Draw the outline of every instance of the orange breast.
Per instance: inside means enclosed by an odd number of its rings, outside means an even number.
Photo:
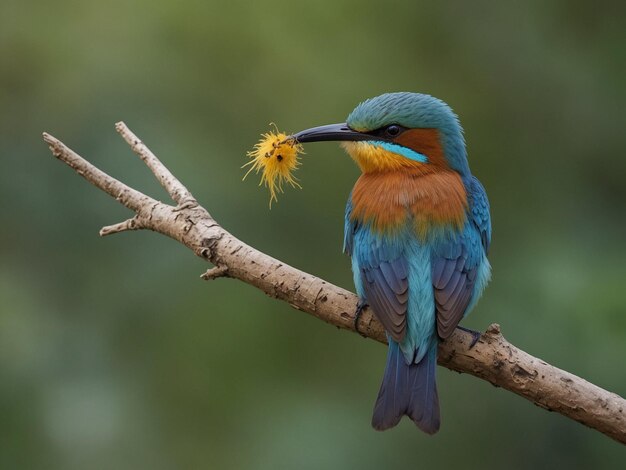
[[[408,220],[412,220],[416,234],[422,239],[426,238],[430,231],[448,226],[459,229],[463,226],[467,204],[467,195],[460,177],[456,172],[445,170],[426,173],[422,168],[405,168],[399,171],[363,173],[357,181],[352,192],[352,220],[368,225],[376,231],[383,233],[392,233],[404,227]]]

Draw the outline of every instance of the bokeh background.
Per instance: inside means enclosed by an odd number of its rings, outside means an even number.
[[[127,211],[51,157],[40,136],[44,130],[60,138],[97,165],[135,187],[164,200],[166,195],[113,129],[114,122],[124,119],[230,232],[267,253],[346,288],[352,288],[348,259],[341,254],[343,208],[358,169],[335,143],[310,145],[298,175],[304,190],[290,190],[269,211],[267,194],[253,178],[241,183],[245,154],[272,120],[287,132],[343,120],[359,100],[388,91],[421,91],[443,98],[458,112],[465,128],[473,172],[483,181],[491,200],[494,231],[492,250],[493,281],[466,325],[480,330],[497,321],[514,345],[617,393],[626,395],[626,322],[624,294],[626,279],[625,39],[625,2],[540,1],[520,2],[317,1],[308,3],[284,2],[148,1],[124,2],[3,0],[0,6],[0,468],[115,469],[227,468],[231,469],[406,468],[618,468],[626,461],[624,448],[600,434],[477,379],[438,369],[444,424],[436,438],[423,435],[407,421],[386,434],[373,431],[368,423],[386,358],[383,346],[327,325],[232,279],[203,283],[198,276],[207,266],[179,244],[153,233],[135,232],[99,239],[99,227],[128,217]]]

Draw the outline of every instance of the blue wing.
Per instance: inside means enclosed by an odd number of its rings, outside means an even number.
[[[346,207],[344,241],[344,251],[355,259],[358,272],[355,272],[355,279],[360,287],[367,303],[368,303],[389,334],[394,340],[399,342],[403,340],[406,333],[406,316],[408,300],[408,265],[400,247],[393,243],[387,243],[384,238],[373,236],[366,227],[361,227],[351,220],[352,203],[350,198]]]
[[[431,261],[432,269],[432,279],[435,297],[437,325],[437,331],[440,338],[448,338],[465,314],[469,305],[477,291],[476,284],[480,266],[489,248],[491,237],[491,227],[489,211],[489,204],[484,189],[478,180],[473,175],[467,185],[469,206],[468,220],[461,235],[453,240],[437,244],[434,249]],[[485,279],[480,279],[481,284]]]
[[[344,222],[344,235],[343,252],[352,257],[352,249],[353,245],[354,235],[358,227],[358,223],[351,221],[352,209],[352,194],[350,194],[346,207],[345,211]]]
[[[370,262],[361,268],[362,287],[367,301],[387,332],[395,341],[400,342],[404,339],[406,332],[406,317],[409,292],[408,291],[408,267],[404,257],[399,257],[385,262],[378,257],[379,248],[374,248],[372,252],[373,256]]]
[[[468,202],[470,209],[470,217],[471,221],[478,231],[480,235],[485,254],[488,253],[491,241],[491,235],[492,231],[491,227],[490,208],[489,202],[484,188],[480,182],[475,176],[471,176],[468,186]]]
[[[454,330],[462,318],[471,300],[476,278],[476,266],[473,266],[469,258],[467,242],[462,238],[456,242],[452,242],[440,247],[432,260],[432,279],[434,290],[438,335],[443,339],[447,338]]]

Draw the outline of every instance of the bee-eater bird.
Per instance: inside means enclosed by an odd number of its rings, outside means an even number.
[[[385,328],[389,345],[385,372],[373,413],[372,424],[375,429],[384,430],[395,426],[405,414],[422,430],[430,434],[437,432],[440,425],[439,403],[435,377],[438,343],[451,335],[459,322],[475,305],[490,277],[490,266],[487,256],[491,235],[489,204],[484,188],[469,169],[463,132],[457,117],[443,101],[425,94],[401,92],[384,94],[360,103],[348,117],[346,123],[321,126],[305,130],[291,136],[298,142],[339,141],[362,171],[348,199],[345,215],[344,251],[351,256],[354,280],[361,307],[367,303]]]

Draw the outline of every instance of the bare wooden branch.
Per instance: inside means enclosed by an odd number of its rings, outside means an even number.
[[[116,131],[121,135],[131,148],[135,152],[154,174],[159,182],[172,198],[178,205],[189,205],[196,202],[195,199],[185,186],[168,170],[142,141],[128,128],[124,122],[121,121],[115,124]]]
[[[99,232],[100,236],[105,236],[126,231],[134,230],[138,230],[143,228],[140,221],[137,216],[135,216],[122,222],[115,224],[103,227]]]
[[[203,280],[214,280],[220,277],[226,277],[228,272],[228,266],[216,266],[207,270],[207,271],[200,276]]]
[[[176,203],[176,207],[159,202],[127,186],[96,168],[52,136],[44,133],[44,139],[56,157],[74,169],[77,173],[136,213],[133,219],[102,229],[102,235],[143,228],[155,231],[181,242],[199,256],[214,264],[202,277],[208,279],[225,276],[239,279],[260,289],[270,296],[286,301],[293,307],[340,328],[354,331],[354,318],[358,299],[353,293],[283,263],[247,245],[222,228],[196,200],[189,192],[122,122],[116,128],[152,171]],[[583,379],[553,366],[517,348],[505,340],[498,325],[493,324],[481,337],[474,347],[470,347],[473,338],[470,334],[457,329],[449,339],[441,343],[439,350],[439,364],[452,370],[473,375],[521,396],[548,410],[557,412],[601,432],[622,444],[626,444],[626,400]],[[387,342],[383,328],[369,309],[365,309],[359,322],[359,329],[363,335],[383,343]]]

